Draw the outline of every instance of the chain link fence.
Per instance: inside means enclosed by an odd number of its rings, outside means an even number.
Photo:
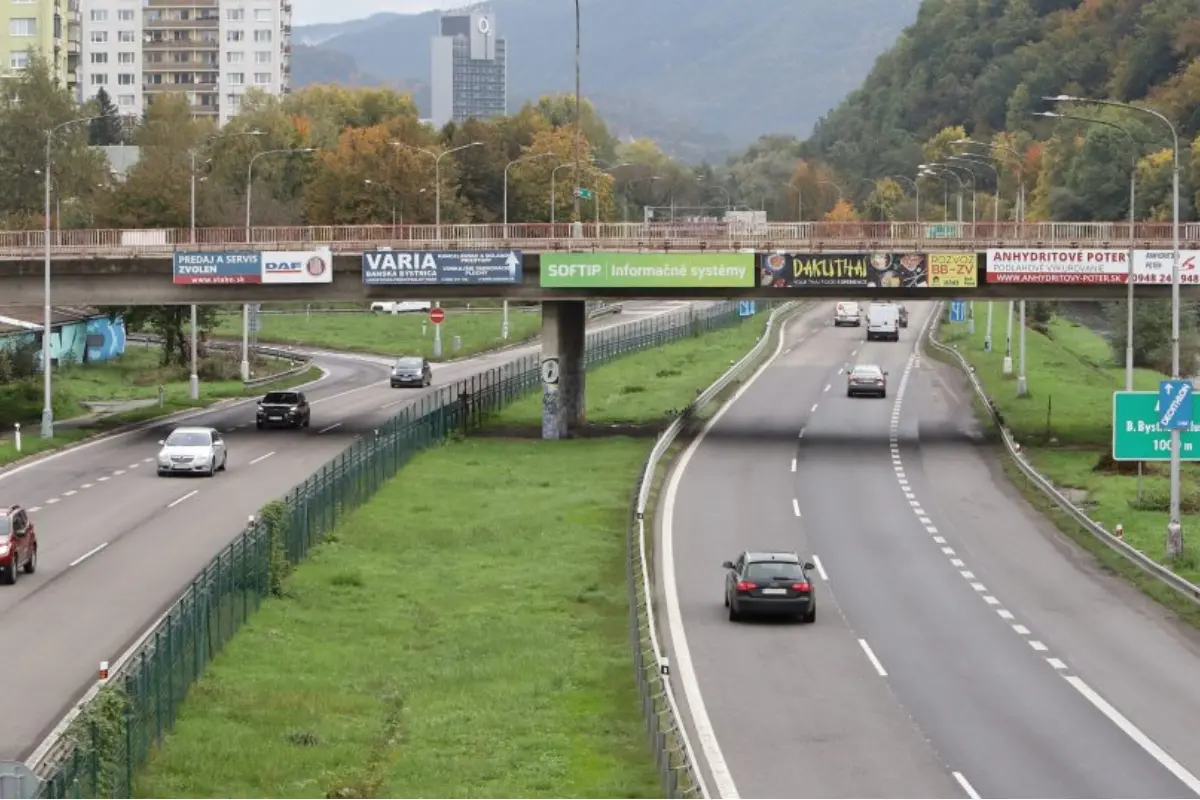
[[[195,578],[179,600],[126,659],[113,665],[112,675],[85,696],[65,732],[33,767],[43,778],[40,797],[124,798],[132,796],[135,774],[173,726],[177,712],[194,682],[265,598],[281,592],[288,572],[350,512],[367,501],[414,456],[430,445],[478,428],[491,415],[540,387],[540,356],[536,352],[430,393],[352,445],[280,500],[270,504]],[[591,368],[628,354],[742,322],[737,302],[725,302],[702,308],[694,307],[589,333],[586,342],[586,363]]]

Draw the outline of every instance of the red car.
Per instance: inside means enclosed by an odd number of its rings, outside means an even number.
[[[17,582],[20,571],[31,574],[36,570],[38,547],[34,523],[29,519],[27,511],[18,506],[13,506],[7,509],[0,508],[0,583],[11,585]]]

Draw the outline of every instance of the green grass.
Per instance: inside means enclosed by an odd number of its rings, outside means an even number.
[[[260,342],[315,346],[338,350],[393,355],[421,355],[432,358],[434,326],[428,323],[426,314],[373,314],[364,312],[324,314],[265,314],[261,316]],[[541,314],[510,311],[510,339],[502,340],[502,315],[494,312],[468,313],[449,308],[441,328],[443,350],[442,359],[460,358],[534,338],[540,334]],[[223,337],[240,337],[242,321],[239,316],[224,316],[212,335]],[[455,352],[452,345],[455,336],[461,337],[461,348]]]
[[[1049,327],[1049,336],[1027,329],[1027,375],[1031,398],[1017,398],[1015,378],[1001,375],[1002,347],[990,354],[983,352],[984,329],[977,320],[975,337],[969,337],[966,324],[942,324],[941,342],[955,344],[976,368],[978,376],[1036,468],[1061,489],[1071,490],[1072,501],[1108,531],[1121,523],[1127,543],[1191,581],[1200,583],[1200,549],[1187,532],[1200,532],[1200,465],[1185,463],[1182,470],[1184,553],[1178,560],[1165,558],[1165,530],[1168,518],[1169,472],[1165,462],[1144,463],[1140,503],[1135,464],[1127,464],[1121,473],[1114,471],[1111,459],[1112,392],[1124,389],[1124,369],[1113,365],[1112,351],[1103,337],[1068,320],[1055,319]],[[1163,374],[1144,369],[1135,371],[1135,390],[1156,391]],[[1081,542],[1092,537],[1072,522],[1061,527]],[[1037,487],[1025,486],[1027,495]]]
[[[193,689],[179,714],[177,726],[137,780],[135,796],[410,797],[661,797],[632,674],[623,552],[631,490],[652,443],[623,437],[545,442],[496,437],[457,441],[420,454],[368,504],[354,513],[291,575],[285,598],[268,600]],[[698,337],[596,368],[588,375],[590,409],[632,423],[660,422],[668,409],[681,408],[746,350],[761,331],[764,316],[724,332]],[[640,385],[635,406],[617,410],[620,384]],[[531,421],[529,408],[493,419],[494,426]]]
[[[186,386],[181,392],[176,386],[171,386],[163,405],[153,405],[95,417],[74,427],[56,426],[54,438],[46,439],[40,438],[37,421],[24,426],[21,452],[15,450],[15,441],[8,432],[0,441],[0,467],[31,456],[63,448],[101,434],[130,425],[209,405],[221,399],[258,396],[274,389],[284,389],[310,382],[320,377],[321,371],[314,366],[299,373],[263,386],[247,389],[239,382],[235,382],[236,393],[229,393],[218,388],[212,389],[201,383],[201,397],[197,402],[189,399]],[[275,370],[282,370],[284,366],[275,366]],[[150,396],[157,397],[157,389]]]

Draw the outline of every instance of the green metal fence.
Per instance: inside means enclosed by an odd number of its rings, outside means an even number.
[[[117,664],[105,687],[87,703],[37,771],[44,776],[41,797],[125,798],[132,795],[134,774],[173,725],[178,708],[205,667],[286,575],[343,517],[366,501],[417,453],[448,436],[477,428],[491,415],[541,386],[538,354],[530,354],[428,394],[376,430],[360,438],[277,503],[271,504],[191,582],[185,593],[125,663]],[[592,332],[587,336],[586,365],[601,365],[623,355],[739,323],[742,319],[737,302],[724,302],[700,309],[692,308]]]

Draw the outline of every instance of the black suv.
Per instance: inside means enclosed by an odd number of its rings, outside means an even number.
[[[733,562],[725,561],[722,566],[727,570],[725,584],[724,600],[731,622],[753,614],[792,616],[806,623],[816,622],[815,593],[807,572],[816,568],[809,562],[802,562],[795,552],[760,552],[746,551]]]
[[[280,391],[267,393],[258,403],[256,421],[256,427],[260,430],[269,427],[284,427],[297,428],[308,427],[310,423],[310,406],[304,393],[293,391]]]

